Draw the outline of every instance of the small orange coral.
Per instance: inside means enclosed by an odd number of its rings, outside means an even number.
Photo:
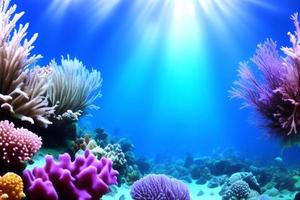
[[[21,178],[21,177],[14,173],[8,172],[3,176],[1,177],[0,175],[0,200],[20,200],[24,198],[25,196],[24,192],[23,191],[23,182]]]

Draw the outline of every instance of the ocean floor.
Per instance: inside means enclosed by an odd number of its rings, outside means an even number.
[[[221,189],[221,187],[218,187],[211,189],[207,187],[207,184],[203,185],[197,185],[194,180],[194,182],[188,184],[192,199],[198,200],[222,200],[221,196],[219,195],[218,194],[218,193]],[[118,188],[113,194],[109,194],[103,197],[102,199],[105,200],[131,200],[130,193],[130,187],[126,185],[121,185],[123,186],[119,187]],[[201,196],[197,196],[200,195],[201,193]]]
[[[196,180],[191,183],[187,184],[190,191],[191,196],[192,200],[222,200],[222,197],[218,194],[222,187],[210,188],[206,185],[208,184],[200,185],[196,184]],[[126,185],[122,185],[121,187],[117,187],[119,188],[111,194],[109,194],[103,197],[102,200],[131,200],[130,193],[130,187]],[[286,193],[281,193],[274,197],[272,197],[272,200],[293,200],[295,195],[287,191]]]
[[[190,183],[185,182],[189,189],[192,200],[222,200],[222,197],[218,194],[221,190],[222,186],[214,187],[216,188],[211,188],[208,186],[208,182],[205,184],[196,184],[196,180],[194,180]],[[111,187],[112,192],[111,192],[103,197],[102,196],[102,200],[131,200],[130,193],[130,187],[126,184],[122,184],[120,187],[114,186]],[[54,155],[54,157],[63,152],[63,150],[42,149],[34,158],[34,163],[30,165],[27,165],[27,169],[33,170],[32,169],[37,166],[43,166],[45,162],[44,158],[46,154]],[[291,192],[287,190],[282,190],[280,191],[274,188],[270,188],[265,194],[269,195],[274,200],[294,200],[295,192]],[[300,185],[300,180],[295,185]]]

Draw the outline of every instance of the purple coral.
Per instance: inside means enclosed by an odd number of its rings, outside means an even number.
[[[164,175],[149,175],[139,180],[134,183],[131,189],[131,197],[135,200],[170,200],[189,200],[191,199],[189,193],[187,186],[183,183],[182,182],[175,179],[171,179]]]
[[[46,162],[45,167],[37,167],[33,169],[33,171],[28,170],[24,171],[23,175],[25,187],[27,188],[27,195],[33,200],[37,200],[41,199],[46,200],[71,200],[69,199],[78,200],[99,200],[103,195],[109,191],[108,185],[113,184],[117,184],[117,178],[118,172],[112,168],[112,161],[106,158],[102,158],[99,160],[88,151],[85,151],[84,156],[78,156],[72,163],[70,155],[66,153],[59,156],[59,162],[55,162],[52,156],[46,156],[45,160]]]
[[[252,71],[250,65],[246,62],[240,64],[239,75],[239,80],[234,83],[235,85],[231,91],[231,97],[243,99],[245,102],[244,106],[249,106],[255,108],[261,115],[264,120],[264,124],[282,138],[285,143],[295,143],[300,141],[300,138],[297,134],[300,129],[300,111],[299,109],[300,101],[300,30],[298,20],[298,14],[296,13],[290,18],[294,21],[295,29],[296,27],[295,35],[289,32],[290,40],[293,46],[289,48],[285,47],[281,48],[284,56],[280,56],[276,49],[276,43],[270,39],[264,43],[258,45],[255,56],[251,60],[254,65],[259,69],[259,76],[256,76]]]

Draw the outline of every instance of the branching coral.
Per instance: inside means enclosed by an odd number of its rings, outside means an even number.
[[[97,98],[101,97],[100,86],[101,88],[102,80],[101,75],[99,71],[93,70],[90,72],[86,69],[82,62],[75,58],[73,60],[68,57],[66,59],[64,58],[61,59],[61,65],[59,65],[53,61],[49,64],[53,69],[50,78],[51,85],[48,90],[47,94],[50,101],[53,105],[57,105],[55,113],[58,119],[63,119],[66,117],[71,116],[72,120],[78,118],[82,113],[84,114],[88,108],[97,108],[92,104]]]
[[[10,173],[6,173],[4,176],[0,177],[0,200],[6,200],[4,199],[11,200],[20,200],[24,198],[25,196],[24,192],[23,191],[23,182],[21,178],[21,177],[14,173],[8,172]]]
[[[118,168],[119,168],[125,165],[127,161],[126,162],[125,155],[122,150],[120,145],[118,144],[108,144],[104,149],[105,153],[106,152],[104,156],[111,159],[113,162],[115,167]]]
[[[300,30],[298,20],[298,15],[297,13],[291,16],[296,29],[295,34],[289,32],[290,40],[292,44],[291,48],[283,47],[281,49],[285,56],[280,56],[276,49],[276,43],[270,39],[263,44],[259,44],[255,55],[251,60],[253,64],[257,66],[261,76],[256,76],[251,69],[249,63],[245,62],[240,64],[239,75],[239,80],[234,83],[235,85],[231,91],[231,97],[238,98],[245,100],[244,106],[249,106],[256,109],[266,121],[266,126],[275,131],[282,138],[284,142],[289,143],[299,142],[300,138],[298,135],[300,128],[300,66]]]
[[[48,107],[48,103],[44,96],[46,89],[46,80],[37,75],[34,70],[29,71],[29,66],[37,61],[42,55],[36,55],[30,56],[30,52],[34,47],[33,45],[38,35],[34,34],[30,40],[25,39],[25,38],[29,24],[20,25],[18,29],[15,28],[17,21],[23,16],[23,12],[16,14],[15,15],[16,5],[9,7],[10,0],[4,0],[0,2],[0,27],[1,25],[0,34],[0,104],[1,108],[6,110],[14,116],[22,120],[31,122],[33,124],[35,120],[45,126],[52,123],[47,119],[54,111],[54,107]]]

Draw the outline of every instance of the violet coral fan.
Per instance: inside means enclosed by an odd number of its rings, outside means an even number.
[[[239,80],[234,83],[235,85],[231,91],[231,97],[243,99],[245,102],[244,106],[249,106],[255,108],[256,111],[261,114],[266,126],[282,139],[285,144],[299,143],[300,139],[299,133],[300,127],[300,43],[300,29],[298,21],[298,14],[296,13],[290,18],[293,20],[296,30],[294,34],[288,32],[292,46],[293,47],[282,47],[283,56],[280,56],[276,49],[276,43],[270,39],[264,43],[258,45],[256,53],[251,60],[254,65],[259,69],[259,76],[254,74],[249,63],[245,62],[240,64],[239,75]]]
[[[112,168],[112,161],[104,157],[99,160],[87,150],[84,154],[84,156],[77,156],[72,163],[70,155],[66,153],[59,156],[59,161],[55,162],[53,156],[46,156],[45,160],[46,162],[45,167],[35,167],[33,171],[27,170],[23,172],[24,183],[28,193],[29,198],[33,200],[41,200],[39,199],[48,200],[99,200],[103,195],[109,191],[108,185],[117,184],[117,178],[118,172]]]
[[[182,182],[175,179],[171,179],[168,177],[164,175],[157,175],[151,174],[137,181],[132,185],[131,192],[130,191],[131,197],[135,200],[170,200],[191,200],[187,186],[183,183]]]
[[[3,200],[7,199],[8,200],[20,200],[24,198],[25,196],[25,195],[23,191],[23,182],[20,176],[14,173],[8,172],[8,173],[1,177],[0,175],[0,199]]]
[[[29,159],[33,157],[36,152],[40,149],[42,145],[41,138],[26,129],[22,128],[15,128],[13,123],[9,123],[6,119],[6,121],[0,121],[0,163],[4,163],[10,165],[18,164]]]
[[[8,111],[11,115],[25,121],[28,121],[33,124],[36,121],[46,127],[47,125],[52,123],[48,119],[54,112],[54,107],[48,107],[48,100],[43,96],[46,92],[46,79],[35,74],[35,70],[29,71],[29,67],[38,60],[42,56],[38,55],[30,56],[30,52],[34,48],[33,44],[37,37],[35,33],[30,40],[24,39],[26,35],[29,24],[19,25],[19,28],[15,28],[17,21],[23,16],[24,12],[15,14],[16,5],[9,7],[10,0],[2,0],[0,3],[0,80],[0,107],[4,110]]]
[[[59,65],[53,60],[49,65],[52,69],[52,73],[50,75],[50,80],[51,84],[49,88],[47,94],[49,100],[55,108],[55,112],[56,118],[60,120],[65,119],[77,120],[80,115],[85,113],[88,108],[97,108],[93,103],[96,99],[102,96],[100,89],[102,82],[101,74],[98,70],[93,70],[89,72],[80,60],[76,59],[70,59],[68,55],[67,59],[63,58],[61,60],[61,65]]]

